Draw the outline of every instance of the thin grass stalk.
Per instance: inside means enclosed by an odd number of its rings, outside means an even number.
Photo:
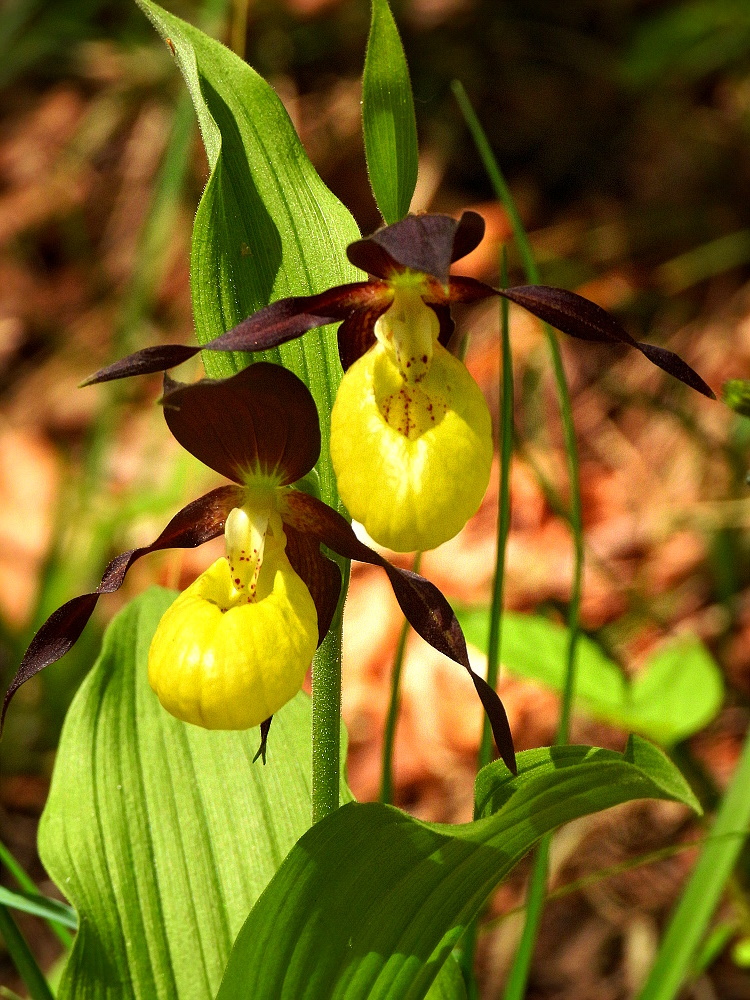
[[[514,391],[512,361],[509,331],[509,303],[504,298],[501,302],[501,327],[502,379],[500,405],[500,474],[496,558],[489,618],[487,681],[491,687],[496,688],[499,673],[502,633],[502,621],[507,543],[510,527],[511,506],[510,497],[510,469],[513,450],[514,428]],[[482,736],[478,758],[478,770],[491,762],[493,755],[492,734],[488,719],[484,718]],[[501,262],[501,287],[507,287],[507,253],[504,247]]]
[[[404,618],[399,636],[392,669],[390,697],[384,732],[381,774],[381,783],[379,801],[385,804],[392,804],[394,791],[393,782],[393,760],[395,736],[395,732],[400,706],[400,684],[408,635],[410,630],[410,623]],[[412,568],[413,573],[419,573],[421,564],[422,552],[417,552],[414,557]]]
[[[674,844],[642,854],[623,862],[600,869],[595,872],[559,886],[547,894],[547,901],[566,898],[585,889],[599,885],[607,880],[638,868],[680,855],[685,852],[703,848],[710,843],[719,843],[730,840],[744,842],[748,835],[746,831],[733,831],[720,836],[711,836],[697,840]],[[525,912],[527,904],[523,903],[483,923],[481,929],[481,934],[490,933],[513,916]]]
[[[674,1000],[692,971],[695,957],[723,894],[747,835],[750,822],[750,733],[748,733],[732,780],[722,800],[709,837],[704,844],[697,863],[676,907],[662,941],[654,964],[638,1000]],[[739,830],[745,830],[745,837],[731,836]]]
[[[250,0],[233,0],[232,5],[231,27],[230,32],[230,47],[234,53],[244,60],[246,55],[246,46],[248,21]]]
[[[488,625],[489,631],[487,665],[487,683],[494,688],[498,685],[502,632],[502,616],[507,542],[510,525],[510,469],[514,439],[513,417],[514,411],[514,390],[509,328],[509,309],[507,300],[501,299],[501,328],[502,378],[499,403],[500,423],[500,474],[496,553],[496,558]],[[474,1000],[477,994],[473,969],[478,935],[478,921],[474,920],[469,927],[462,941],[460,961],[469,999]],[[478,756],[478,770],[490,763],[493,757],[492,735],[488,720],[484,718]],[[501,259],[501,287],[507,287],[507,253],[504,247]]]
[[[7,907],[0,905],[0,935],[5,943],[8,952],[15,966],[29,993],[31,1000],[54,1000],[54,996],[46,979],[31,951],[25,939],[18,928]]]
[[[563,692],[556,743],[562,745],[568,742],[572,707],[575,688],[576,650],[580,629],[580,607],[584,554],[579,462],[569,389],[566,381],[560,348],[555,334],[547,324],[543,325],[552,359],[566,452],[570,490],[570,521],[574,543],[574,570],[568,614],[569,642],[567,654],[565,687]],[[457,80],[452,83],[453,92],[496,193],[507,213],[528,282],[538,284],[540,279],[533,253],[513,198],[479,121],[461,83]],[[549,838],[545,838],[538,847],[529,888],[526,921],[504,996],[505,1000],[523,1000],[545,897],[549,858]]]
[[[39,891],[34,882],[4,844],[0,842],[0,862],[7,868],[11,875],[22,890],[30,894],[37,895]],[[71,947],[73,938],[69,931],[54,920],[46,920],[47,924],[66,949]]]

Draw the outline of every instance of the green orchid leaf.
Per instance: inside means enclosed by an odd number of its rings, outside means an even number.
[[[158,31],[169,43],[193,100],[209,162],[210,174],[195,220],[192,244],[191,277],[196,334],[201,345],[219,336],[271,301],[293,295],[316,293],[343,282],[360,279],[363,275],[346,261],[345,247],[360,235],[352,217],[321,180],[307,156],[278,95],[250,66],[221,44],[148,0],[137,0]],[[323,500],[335,505],[338,497],[328,455],[329,415],[341,374],[335,336],[330,327],[263,354],[267,361],[280,361],[309,385],[319,410],[323,442],[320,472]],[[250,355],[204,354],[204,364],[210,377],[227,377],[249,364]]]
[[[395,223],[407,215],[416,184],[418,164],[417,133],[413,99],[407,63],[397,28],[387,0],[372,0],[372,16],[363,76],[362,106],[365,149],[369,178],[378,207],[387,225]]]
[[[696,637],[685,637],[674,641],[653,653],[633,681],[629,682],[620,669],[593,640],[581,635],[577,649],[576,707],[596,719],[629,731],[639,732],[666,747],[672,746],[704,728],[717,714],[724,700],[724,685],[720,669],[706,648]],[[564,688],[569,630],[538,615],[503,612],[502,663],[510,674],[535,681],[559,693]],[[468,641],[486,652],[487,646],[487,608],[457,609],[457,616]]]
[[[40,853],[48,872],[78,912],[79,930],[61,983],[58,1000],[209,1000],[217,990],[232,943],[245,917],[294,843],[309,828],[311,808],[309,699],[302,693],[275,716],[269,737],[267,766],[252,762],[260,740],[258,728],[243,732],[208,731],[179,722],[162,709],[147,680],[147,653],[157,622],[176,595],[154,587],[121,611],[107,630],[101,656],[77,693],[65,722],[48,801],[39,830]],[[342,785],[342,797],[351,797]]]
[[[349,803],[313,827],[292,850],[250,914],[235,944],[216,1000],[418,1000],[425,995],[471,920],[477,916],[496,885],[545,833],[570,820],[633,799],[647,797],[677,801],[696,809],[700,808],[680,773],[656,747],[634,736],[625,754],[585,747],[547,749],[518,754],[519,775],[515,777],[499,762],[480,772],[483,808],[498,805],[498,810],[474,822],[458,826],[421,823],[391,806]]]

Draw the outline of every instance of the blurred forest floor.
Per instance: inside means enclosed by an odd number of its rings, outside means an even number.
[[[173,156],[182,86],[168,53],[128,0],[11,0],[0,16],[0,315],[0,666],[6,684],[34,630],[57,605],[95,584],[109,556],[153,537],[175,508],[210,487],[212,474],[178,451],[156,409],[158,379],[79,390],[77,384],[99,366],[133,348],[192,336],[188,264],[192,218],[206,175],[205,157],[194,127],[181,160]],[[449,93],[453,76],[466,85],[516,196],[546,283],[571,287],[619,314],[633,335],[677,350],[718,391],[725,379],[750,377],[750,16],[745,0],[574,0],[561,6],[548,0],[406,0],[394,4],[413,74],[422,153],[414,208],[455,213],[474,207],[488,220],[488,238],[457,270],[496,283],[498,252],[510,233]],[[632,677],[662,640],[686,633],[701,637],[721,665],[727,683],[727,704],[707,729],[677,749],[710,805],[730,777],[747,724],[750,684],[749,422],[672,382],[638,355],[576,342],[563,342],[582,463],[586,544],[583,625]],[[251,0],[248,9],[184,1],[169,8],[245,48],[248,61],[275,85],[321,175],[369,233],[380,222],[367,183],[360,128],[359,79],[369,16],[367,0]],[[652,962],[661,929],[695,855],[687,850],[599,881],[548,905],[528,997],[610,1000],[632,996]],[[545,342],[537,322],[512,310],[518,445],[513,466],[506,606],[564,620],[574,566],[570,530],[559,510],[567,498],[565,453]],[[217,556],[219,542],[193,552],[155,556],[135,567],[121,593],[103,600],[83,640],[66,659],[25,686],[16,698],[0,751],[0,837],[48,892],[34,843],[63,716],[115,610],[150,582],[183,587]],[[396,802],[423,819],[469,820],[481,717],[470,683],[452,664],[410,636],[395,757]],[[376,799],[391,667],[402,620],[383,573],[355,566],[345,620],[344,713],[350,739],[349,778],[357,798]],[[639,803],[571,824],[558,838],[553,863],[556,886],[701,835],[698,824],[667,803]],[[498,470],[480,511],[457,538],[424,557],[421,570],[457,603],[487,604],[493,577]],[[478,951],[482,996],[497,998],[520,928],[518,915],[502,918],[522,903],[526,862],[498,892]],[[553,742],[558,708],[556,696],[529,682],[505,677],[500,687],[519,750]],[[484,304],[462,311],[458,321],[469,335],[468,366],[485,392],[498,424],[499,308]],[[686,994],[702,1000],[750,998],[750,977],[725,950]],[[750,934],[750,853],[738,869],[729,906],[743,933]],[[623,748],[625,734],[576,715],[573,741]],[[19,921],[45,962],[55,957],[54,939],[32,918]],[[511,283],[524,283],[518,260],[510,247]],[[0,983],[19,988],[8,963],[0,964]]]

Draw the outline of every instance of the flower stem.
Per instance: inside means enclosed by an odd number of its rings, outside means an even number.
[[[393,756],[396,726],[400,703],[400,682],[405,654],[406,643],[410,627],[408,620],[404,618],[397,646],[392,670],[390,699],[384,732],[380,796],[380,802],[390,805],[393,801]],[[411,570],[417,574],[420,569],[422,553],[416,552]]]
[[[342,619],[337,616],[326,638],[314,657],[312,675],[312,823],[316,823],[338,808],[341,763],[340,754],[341,668]]]
[[[543,325],[552,359],[561,416],[566,451],[570,489],[570,521],[574,542],[574,567],[568,615],[569,639],[565,679],[556,744],[561,745],[568,741],[576,672],[576,651],[580,629],[580,608],[584,555],[579,462],[569,390],[565,376],[559,344],[553,331],[547,324]],[[498,198],[506,209],[528,282],[539,284],[539,274],[529,242],[512,196],[479,121],[461,83],[455,79],[452,89]],[[549,857],[549,837],[545,837],[538,848],[529,887],[526,921],[504,996],[504,1000],[523,1000],[545,897]]]

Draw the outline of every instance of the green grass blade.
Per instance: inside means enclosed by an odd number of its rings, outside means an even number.
[[[73,930],[77,930],[78,924],[77,917],[73,909],[60,901],[46,897],[36,892],[32,893],[16,893],[0,885],[0,904],[45,919],[50,925],[60,924]],[[69,938],[69,942],[73,940]]]
[[[509,307],[506,299],[501,299],[500,312],[501,326],[502,378],[500,405],[500,478],[496,552],[496,559],[490,608],[487,647],[487,682],[491,687],[496,688],[499,672],[502,633],[504,584],[507,542],[510,525],[510,467],[513,449],[514,390],[509,327]],[[476,985],[473,971],[478,930],[476,920],[468,930],[462,943],[460,963],[470,1000],[476,996]],[[492,732],[486,718],[483,722],[478,759],[478,766],[480,770],[492,760],[493,752]],[[504,247],[501,259],[501,287],[507,287],[507,254]]]
[[[4,864],[16,882],[27,896],[36,897],[40,899],[47,899],[40,895],[34,882],[5,845],[0,842],[0,863]],[[50,928],[65,948],[70,948],[73,939],[70,933],[53,917],[49,917],[49,924]],[[70,925],[73,929],[77,929],[77,918],[74,911],[70,910],[74,923]],[[5,899],[6,905],[14,905]],[[4,889],[2,891],[6,893],[10,890]],[[64,907],[64,903],[58,905]],[[44,914],[37,914],[44,917]]]
[[[25,939],[19,930],[5,905],[0,905],[0,936],[5,943],[8,952],[20,976],[28,989],[31,1000],[54,1000],[54,996]]]
[[[514,392],[512,358],[509,330],[509,309],[507,300],[503,299],[501,305],[502,389],[500,404],[500,481],[497,532],[496,561],[489,617],[489,624],[487,681],[492,688],[496,687],[499,672],[502,632],[504,581],[507,543],[510,527],[510,470],[513,448],[514,414]],[[479,758],[480,769],[492,760],[492,736],[488,720],[484,719]],[[504,249],[502,257],[501,287],[507,286],[507,255]]]
[[[362,108],[365,149],[369,178],[377,204],[386,223],[390,225],[407,215],[416,184],[418,165],[418,150],[415,113],[408,68],[399,33],[387,0],[372,0],[372,17],[363,74]]]
[[[552,360],[565,443],[571,497],[570,520],[574,545],[574,569],[568,613],[569,641],[565,679],[556,744],[563,745],[568,741],[576,675],[576,650],[580,629],[580,608],[583,573],[584,550],[579,462],[571,402],[558,341],[553,331],[547,324],[543,324]],[[540,279],[533,253],[511,193],[467,95],[459,81],[453,81],[452,89],[492,184],[509,217],[517,247],[529,282],[537,285]],[[506,990],[505,1000],[523,1000],[541,913],[548,862],[548,845],[542,845],[537,855],[530,891],[535,895],[530,900],[521,946],[516,954],[510,985]]]
[[[750,823],[750,735],[748,735],[730,785],[722,800],[709,837],[702,850],[695,868],[674,912],[660,947],[654,965],[638,1000],[674,1000],[691,971],[692,964],[722,896],[745,839],[729,836],[737,830],[747,830]]]

